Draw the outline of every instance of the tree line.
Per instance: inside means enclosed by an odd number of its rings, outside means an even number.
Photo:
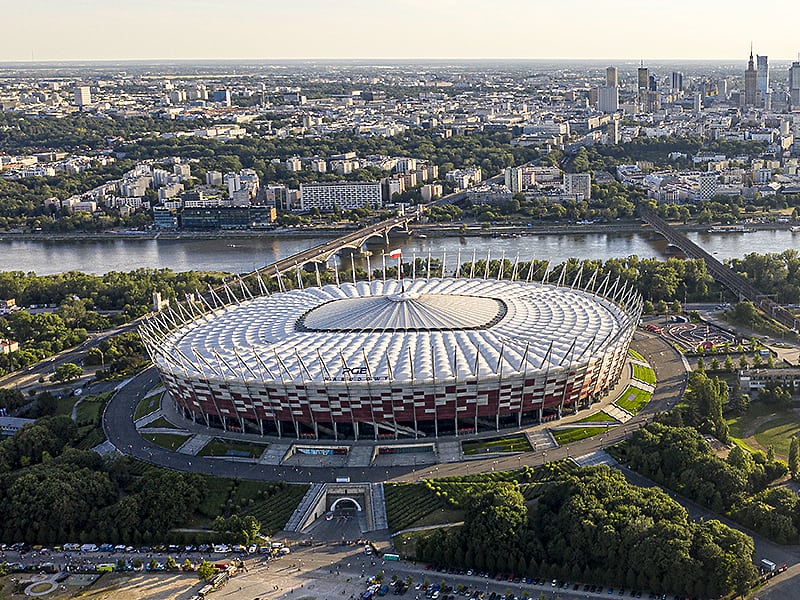
[[[770,486],[773,482],[784,477],[789,470],[786,463],[759,451],[751,454],[734,445],[726,459],[718,457],[695,428],[681,425],[681,412],[664,416],[664,422],[653,423],[634,433],[620,448],[621,455],[634,470],[651,479],[670,488],[718,513],[726,515],[769,538],[780,543],[798,543],[800,527],[800,502],[795,494],[785,488]]]
[[[493,482],[474,489],[463,506],[465,510],[464,525],[423,534],[415,538],[415,559],[454,567],[562,579],[709,597],[747,590],[756,573],[752,563],[753,543],[750,538],[716,521],[693,522],[683,507],[657,488],[638,488],[628,483],[622,474],[604,466],[570,471],[552,470],[532,490],[515,482]]]

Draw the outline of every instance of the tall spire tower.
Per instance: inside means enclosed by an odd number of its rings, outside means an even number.
[[[752,41],[751,44],[751,50],[747,68],[744,75],[745,93],[744,102],[745,106],[750,107],[757,105],[757,71],[755,67],[753,54]]]

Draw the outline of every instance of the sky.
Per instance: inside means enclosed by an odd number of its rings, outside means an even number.
[[[752,42],[756,52],[774,59],[796,59],[800,46],[797,25],[800,20],[800,2],[793,0],[669,0],[658,2],[635,0],[387,0],[0,0],[0,61],[158,59],[412,58],[645,59],[746,59]]]

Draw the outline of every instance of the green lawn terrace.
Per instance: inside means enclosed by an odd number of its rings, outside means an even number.
[[[531,444],[524,434],[518,434],[502,437],[496,437],[466,441],[462,442],[462,452],[464,456],[477,456],[501,454],[510,454],[522,452],[527,452],[532,450]]]
[[[197,456],[220,457],[228,457],[258,459],[268,447],[268,444],[247,442],[227,439],[216,437],[211,440],[198,452]]]
[[[624,410],[632,415],[637,415],[652,398],[652,391],[648,391],[640,388],[633,385],[629,385],[624,389],[622,393],[615,402],[615,405]]]

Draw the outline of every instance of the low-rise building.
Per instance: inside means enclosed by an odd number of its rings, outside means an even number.
[[[19,343],[16,341],[8,339],[0,339],[0,354],[10,354],[19,350]]]
[[[785,387],[792,387],[797,388],[800,384],[800,368],[755,368],[740,370],[738,379],[741,391],[747,393],[756,390],[762,389],[770,385],[775,384]]]
[[[12,436],[22,429],[26,425],[35,421],[33,419],[29,419],[16,417],[0,416],[0,436],[4,437],[8,437]]]

